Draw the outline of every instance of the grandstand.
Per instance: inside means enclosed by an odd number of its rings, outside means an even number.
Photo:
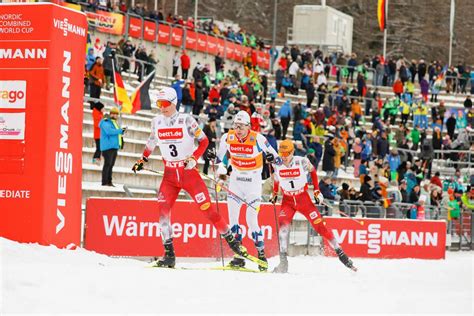
[[[155,106],[151,111],[139,111],[134,115],[121,114],[122,126],[128,126],[127,132],[124,137],[125,145],[123,150],[119,151],[113,175],[115,187],[104,187],[100,185],[101,173],[101,167],[91,163],[95,145],[92,135],[93,122],[87,96],[84,103],[83,157],[83,205],[88,197],[123,197],[130,196],[140,198],[154,198],[162,176],[148,171],[143,171],[136,175],[132,172],[131,167],[136,160],[140,158],[149,133],[151,119],[158,110]],[[353,168],[350,161],[337,178],[338,187],[344,182],[359,190],[360,184],[359,178],[353,177]],[[438,171],[445,177],[453,175],[455,170],[451,161],[443,159],[434,159],[433,164],[433,172]],[[299,90],[297,95],[287,94],[283,97],[276,97],[276,112],[288,98],[293,105],[306,102],[306,94],[305,90]],[[450,95],[441,93],[438,98],[443,101],[448,109],[462,109],[463,95]],[[307,240],[307,228],[303,218],[297,218],[294,225],[293,241],[298,240]],[[151,89],[155,90],[165,86],[170,86],[174,78],[158,75],[154,78]],[[125,75],[128,94],[132,93],[133,89],[139,85],[137,75]],[[162,170],[161,158],[157,149],[151,157],[149,167],[158,170]],[[109,110],[113,105],[113,90],[104,90],[101,99]],[[380,93],[383,98],[390,98],[394,96],[391,87],[378,87]],[[462,171],[472,174],[473,163],[469,163],[460,166]],[[465,218],[463,222],[456,225],[463,225],[463,231],[470,231],[469,219]],[[366,130],[370,133],[372,126],[370,117],[366,117]],[[291,121],[288,132],[288,137],[292,138],[293,123]],[[318,172],[319,178],[323,177],[326,173],[319,168]],[[441,218],[447,218],[446,209],[440,213]],[[332,77],[328,84],[333,85],[337,83]],[[269,86],[274,82],[274,77],[269,77]],[[181,198],[188,199],[185,193],[181,191]],[[201,158],[198,165],[201,169],[204,162]],[[204,124],[207,119],[201,117],[200,122]],[[457,235],[452,241],[459,241]],[[408,126],[412,126],[413,122],[409,121]],[[317,108],[315,103],[312,108]],[[378,215],[383,217],[383,212]],[[471,130],[471,138],[474,136]],[[376,88],[370,85],[371,89]],[[208,187],[212,187],[209,182]]]

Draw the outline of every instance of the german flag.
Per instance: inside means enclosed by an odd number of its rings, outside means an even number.
[[[114,100],[117,105],[121,106],[121,112],[123,113],[130,114],[132,111],[132,104],[128,96],[121,76],[120,73],[115,70],[114,71]]]
[[[384,31],[386,28],[386,13],[385,9],[386,5],[386,1],[389,1],[387,0],[378,0],[378,7],[377,14],[379,26],[381,31]]]
[[[151,110],[151,102],[149,92],[150,85],[154,77],[155,70],[144,79],[140,85],[132,95],[131,99],[133,108],[131,113],[135,113],[139,110]]]

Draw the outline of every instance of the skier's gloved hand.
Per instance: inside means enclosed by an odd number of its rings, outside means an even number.
[[[319,190],[314,190],[313,194],[317,205],[322,204],[323,200],[324,202],[324,197]]]
[[[271,153],[266,153],[266,162],[269,163],[273,163],[275,160],[275,158],[273,154]]]
[[[212,160],[216,159],[216,153],[214,148],[212,149],[207,151],[206,156],[206,157],[208,160]]]
[[[183,168],[189,170],[195,168],[197,164],[197,163],[196,159],[192,156],[188,158],[187,158],[185,162],[185,168]]]
[[[270,203],[275,204],[276,204],[278,197],[277,193],[276,195],[274,192],[269,200]]]
[[[132,171],[136,173],[138,171],[142,170],[144,166],[145,163],[148,162],[148,158],[144,157],[140,158],[142,159],[137,160],[137,161],[132,168]]]

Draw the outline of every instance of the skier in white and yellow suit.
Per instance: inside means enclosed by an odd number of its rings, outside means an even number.
[[[254,131],[250,131],[250,118],[247,112],[239,111],[236,116],[233,124],[233,128],[222,136],[217,154],[217,162],[219,163],[217,173],[222,178],[226,177],[228,164],[232,165],[232,172],[230,176],[229,186],[229,190],[236,195],[228,194],[227,203],[228,201],[229,222],[233,233],[235,233],[237,239],[241,240],[242,236],[239,221],[240,210],[242,203],[242,199],[250,205],[246,210],[246,220],[248,228],[258,252],[258,258],[266,262],[263,237],[258,222],[258,211],[260,206],[262,191],[262,169],[265,161],[274,163],[281,164],[281,160],[276,151],[268,142],[264,136]],[[230,262],[230,266],[242,267],[246,264],[243,258],[237,256]],[[264,266],[259,266],[259,270],[266,270]]]

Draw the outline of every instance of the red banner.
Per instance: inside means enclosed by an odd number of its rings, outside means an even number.
[[[186,49],[195,50],[197,49],[197,33],[193,31],[187,30],[186,34],[185,47]]]
[[[158,220],[159,212],[156,200],[122,199],[98,199],[93,198],[87,200],[85,248],[90,250],[109,255],[138,256],[159,256],[163,254],[163,250]],[[219,237],[218,233],[211,223],[207,221],[195,203],[188,201],[177,201],[172,210],[172,223],[174,243],[177,255],[184,257],[220,257]],[[278,244],[276,235],[274,214],[272,205],[261,205],[259,220],[265,242],[267,255],[271,257],[278,254]],[[240,220],[243,236],[243,242],[251,254],[256,254],[255,247],[246,226],[241,224],[246,223],[245,216],[245,210],[241,210]],[[228,221],[226,202],[219,202],[219,212]],[[232,253],[224,241],[225,256],[230,257]]]
[[[2,93],[7,92],[8,98],[0,97],[0,236],[22,242],[31,242],[65,247],[71,244],[80,245],[81,227],[82,136],[84,77],[84,56],[88,26],[86,17],[84,13],[48,3],[25,5],[4,3],[1,7],[1,15],[6,22],[2,30],[13,30],[0,43],[0,87]],[[9,23],[18,27],[6,27]]]
[[[234,49],[234,60],[238,62],[242,62],[243,57],[243,53],[242,46],[239,44],[235,44]]]
[[[128,32],[129,36],[134,37],[132,38],[142,39],[142,24],[143,26],[142,19],[140,18],[130,16],[129,19],[129,27]]]
[[[156,27],[156,23],[152,21],[149,21],[145,20],[144,23],[144,38],[146,41],[155,42],[157,38]]]
[[[124,34],[125,17],[122,14],[109,12],[98,10],[95,12],[86,12],[88,21],[89,24],[95,27],[96,30],[100,32],[118,35]]]
[[[197,50],[201,52],[207,52],[208,47],[207,36],[207,35],[201,33],[197,33]]]
[[[427,221],[405,220],[379,219],[359,219],[362,225],[350,219],[344,218],[335,218],[325,217],[326,226],[331,229],[335,237],[346,253],[352,257],[381,258],[409,258],[432,259],[445,259],[446,235],[446,221]],[[325,249],[326,255],[335,255],[326,242],[325,243]]]
[[[173,27],[171,33],[171,45],[174,46],[181,47],[183,43],[183,36],[184,32],[182,28],[178,27]]]
[[[227,41],[226,42],[226,59],[230,59],[228,60],[234,59],[234,50],[235,44],[233,42]]]
[[[212,36],[208,36],[207,49],[208,47],[208,53],[213,55],[217,55],[218,48],[217,47],[217,43],[218,39],[216,37]]]
[[[158,43],[165,44],[169,44],[170,42],[170,37],[171,29],[169,25],[163,24],[159,24],[158,31]]]
[[[224,39],[217,38],[217,52],[221,55],[219,56],[223,57],[225,53],[225,43]]]

